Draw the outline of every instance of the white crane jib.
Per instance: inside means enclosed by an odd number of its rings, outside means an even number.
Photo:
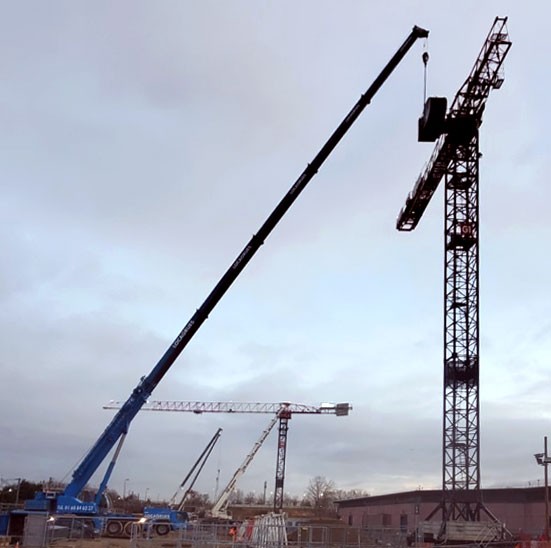
[[[284,409],[291,413],[306,414],[333,414],[339,416],[347,416],[352,407],[349,403],[322,403],[318,405],[311,405],[286,402],[270,403],[248,402],[212,402],[190,401],[148,401],[141,408],[142,411],[167,411],[192,412],[196,414],[207,413],[277,413]],[[124,402],[118,401],[111,401],[102,407],[104,409],[120,409]]]
[[[223,518],[228,517],[227,508],[230,496],[234,490],[238,480],[243,476],[250,463],[279,419],[279,415],[276,414],[261,435],[245,458],[242,464],[238,468],[214,504],[211,510],[212,517]]]

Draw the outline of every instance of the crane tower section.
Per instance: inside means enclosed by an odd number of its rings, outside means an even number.
[[[502,64],[511,46],[506,27],[507,18],[497,17],[494,22],[471,72],[457,94],[434,139],[422,139],[420,122],[420,140],[438,140],[432,155],[417,181],[397,219],[397,230],[410,231],[416,227],[439,183],[443,178],[445,183],[445,201],[444,324],[443,479],[443,497],[441,505],[443,524],[449,521],[480,521],[480,513],[484,508],[480,496],[479,389],[479,130],[486,101],[492,89],[499,89],[503,83]]]

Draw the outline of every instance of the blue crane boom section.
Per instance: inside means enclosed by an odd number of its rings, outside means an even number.
[[[317,172],[321,166],[355,121],[418,38],[428,37],[428,30],[415,26],[404,42],[364,94],[360,98],[315,157],[295,182],[258,231],[240,253],[200,307],[194,314],[149,374],[144,376],[115,416],[73,473],[71,482],[67,486],[63,494],[66,497],[77,497],[122,435],[127,433],[130,424],[158,384],[217,304],[257,251],[280,220]]]

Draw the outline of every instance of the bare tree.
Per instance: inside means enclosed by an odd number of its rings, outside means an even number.
[[[243,504],[245,496],[243,491],[240,489],[235,489],[231,494],[229,498],[229,502],[232,504]]]
[[[201,509],[206,507],[210,505],[209,494],[202,494],[194,490],[191,490],[188,495],[186,499],[185,506],[187,508],[194,508]]]
[[[290,507],[291,506],[298,506],[299,504],[299,499],[296,495],[292,495],[287,493],[285,493],[283,498],[283,502],[284,506]]]
[[[322,515],[330,513],[335,499],[335,495],[336,491],[334,482],[322,476],[317,476],[311,480],[306,490],[306,498],[310,504],[315,510],[316,515]]]
[[[368,497],[369,493],[366,491],[360,489],[342,490],[335,490],[335,500],[343,500],[361,498]]]
[[[257,498],[255,492],[253,491],[251,491],[244,495],[244,503],[250,505],[255,503]]]

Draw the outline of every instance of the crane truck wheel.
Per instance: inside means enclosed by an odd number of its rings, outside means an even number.
[[[124,525],[124,535],[129,538],[131,537],[132,527],[133,522],[131,521],[127,521]]]
[[[123,525],[120,521],[116,520],[112,520],[107,523],[106,530],[108,536],[114,536],[112,537],[120,536],[123,530]]]
[[[170,532],[170,528],[169,524],[164,523],[160,523],[155,525],[155,530],[156,534],[160,536],[164,536],[168,534]]]

